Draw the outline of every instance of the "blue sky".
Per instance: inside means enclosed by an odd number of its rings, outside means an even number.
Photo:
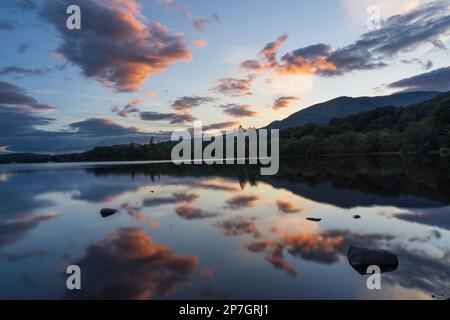
[[[0,95],[0,107],[4,108],[4,121],[11,116],[21,124],[20,116],[27,112],[27,126],[16,126],[0,139],[0,151],[64,152],[64,140],[69,136],[71,146],[79,144],[79,151],[91,147],[91,143],[115,144],[115,142],[146,141],[149,132],[166,132],[190,125],[194,119],[223,128],[241,125],[260,127],[285,117],[307,106],[340,96],[382,95],[404,90],[450,90],[436,81],[428,81],[424,87],[423,77],[448,77],[450,19],[447,1],[328,0],[324,1],[272,0],[220,1],[194,0],[44,1],[14,0],[0,4],[0,80],[6,89],[0,93],[6,95],[12,90],[51,108],[45,110],[19,102],[4,103]],[[66,31],[60,21],[68,16],[63,9],[70,3],[81,7],[82,30]],[[379,7],[382,19],[381,31],[370,31],[365,24],[368,18],[367,8],[374,4]],[[286,37],[276,49],[273,63],[260,51],[285,33]],[[35,147],[30,136],[42,134],[60,147],[52,149],[50,142]],[[234,85],[241,79],[247,88],[217,88],[218,84]],[[129,38],[113,28],[122,24],[131,28]],[[241,63],[248,60],[259,63],[258,69],[243,68]],[[176,100],[195,102],[177,109],[173,105]],[[204,30],[195,29],[194,22],[205,18]],[[357,41],[375,38],[377,44],[363,45]],[[66,47],[75,44],[80,45],[80,52],[73,53]],[[96,21],[92,18],[94,12],[101,12],[105,20]],[[105,25],[112,32],[106,39],[101,31]],[[152,32],[159,32],[161,38],[147,36]],[[140,60],[138,67],[130,67],[135,59]],[[286,104],[274,106],[279,99],[285,100]],[[318,52],[310,47],[321,43]],[[409,80],[398,85],[389,86],[401,80]],[[421,12],[415,22],[412,14]],[[141,74],[144,79],[136,80],[135,76]],[[400,14],[396,21],[388,18]],[[420,35],[410,36],[415,29]],[[123,132],[118,140],[116,132]],[[199,48],[194,42],[204,44]],[[52,137],[48,131],[57,132]]]

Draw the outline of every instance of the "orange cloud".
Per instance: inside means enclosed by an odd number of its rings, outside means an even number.
[[[105,240],[91,245],[87,248],[85,256],[74,263],[80,266],[84,273],[84,286],[82,291],[68,293],[69,297],[89,299],[95,298],[114,299],[150,299],[156,297],[167,297],[174,293],[176,285],[190,282],[190,276],[198,264],[198,258],[194,256],[180,256],[169,247],[155,243],[146,233],[144,229],[136,228],[128,228],[119,230],[109,235]]]
[[[203,47],[207,46],[208,42],[206,39],[195,39],[197,40],[193,40],[193,44],[197,47],[199,48],[203,48]]]
[[[156,220],[152,220],[150,224],[150,227],[154,229],[159,228],[160,226],[160,222]]]
[[[280,211],[284,213],[298,213],[303,211],[303,208],[300,207],[286,200],[280,199],[279,198],[276,202],[277,206],[279,210]]]
[[[230,199],[226,202],[226,207],[235,210],[235,209],[252,208],[255,206],[255,202],[261,199],[260,198],[260,197],[256,195],[240,195],[234,197]]]
[[[299,101],[300,99],[296,97],[292,96],[283,96],[285,97],[280,97],[275,100],[273,106],[271,107],[275,110],[278,110],[290,107],[292,103]]]
[[[159,23],[148,23],[142,15],[140,5],[134,0],[106,0],[102,1],[90,0],[83,1],[83,29],[75,33],[67,31],[65,24],[59,23],[66,20],[66,9],[70,1],[65,0],[61,1],[46,1],[41,12],[45,12],[44,19],[55,27],[59,34],[62,42],[57,49],[58,53],[75,65],[79,66],[86,77],[96,79],[106,86],[122,92],[139,91],[141,85],[145,83],[148,77],[158,73],[177,61],[185,61],[191,59],[191,52],[183,41],[183,36],[178,33],[171,33],[167,27]],[[73,50],[74,46],[78,50]]]

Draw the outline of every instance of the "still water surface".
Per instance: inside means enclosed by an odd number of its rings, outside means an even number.
[[[208,167],[137,163],[0,165],[0,299],[41,299],[98,298],[145,299],[431,299],[434,292],[449,292],[450,285],[450,165],[438,159],[385,158],[345,158],[297,159],[282,161],[279,175],[272,177],[259,176],[259,168],[236,166]],[[400,266],[396,271],[382,274],[382,289],[370,291],[366,286],[367,276],[362,276],[351,267],[345,254],[351,245],[389,250],[398,256]],[[82,272],[82,291],[67,291],[65,269],[72,264],[80,265]],[[117,208],[120,212],[108,217],[102,217],[99,212],[103,208]],[[322,218],[320,222],[309,221],[305,218]]]

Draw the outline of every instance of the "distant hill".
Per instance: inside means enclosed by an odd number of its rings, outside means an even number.
[[[280,131],[280,154],[284,156],[302,155],[347,154],[364,154],[402,152],[422,153],[439,152],[444,155],[450,155],[450,91],[421,103],[405,107],[382,107],[367,111],[343,118],[334,118],[326,125],[314,124],[310,123],[302,126],[285,129]]]
[[[306,123],[327,124],[332,118],[344,117],[380,107],[388,106],[401,107],[423,102],[438,96],[441,92],[425,91],[418,91],[416,92],[399,93],[387,96],[367,97],[359,97],[355,98],[349,97],[339,97],[329,101],[315,105],[297,112],[283,120],[273,122],[265,128],[272,129],[283,129],[305,125]]]

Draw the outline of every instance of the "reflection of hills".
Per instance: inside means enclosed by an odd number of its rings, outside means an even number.
[[[407,208],[424,208],[441,206],[440,202],[438,202],[424,198],[420,198],[412,196],[406,196],[392,197],[368,193],[341,188],[342,189],[337,189],[330,183],[322,183],[315,185],[311,185],[270,178],[263,178],[264,181],[277,189],[282,188],[301,196],[317,202],[325,203],[344,208],[350,208],[360,206],[366,207],[371,206],[393,206]]]
[[[284,188],[301,196],[320,202],[326,203],[345,208],[360,206],[387,205],[408,208],[415,208],[436,207],[450,203],[450,176],[448,160],[443,160],[439,158],[421,158],[390,156],[381,157],[333,157],[299,158],[281,161],[280,170],[277,176],[260,176],[258,166],[177,166],[170,164],[159,164],[106,167],[87,169],[97,175],[115,175],[128,174],[132,176],[139,175],[149,176],[153,180],[165,175],[193,177],[218,176],[233,178],[237,179],[243,188],[246,184],[254,185],[259,181],[267,182],[276,188]]]
[[[279,173],[276,177],[262,177],[262,179],[277,188],[284,188],[292,192],[313,200],[327,203],[346,208],[361,206],[381,205],[416,208],[435,207],[450,203],[450,175],[448,171],[448,164],[443,163],[439,158],[405,158],[394,156],[386,156],[382,157],[329,157],[309,159],[304,158],[289,161],[282,166]]]

